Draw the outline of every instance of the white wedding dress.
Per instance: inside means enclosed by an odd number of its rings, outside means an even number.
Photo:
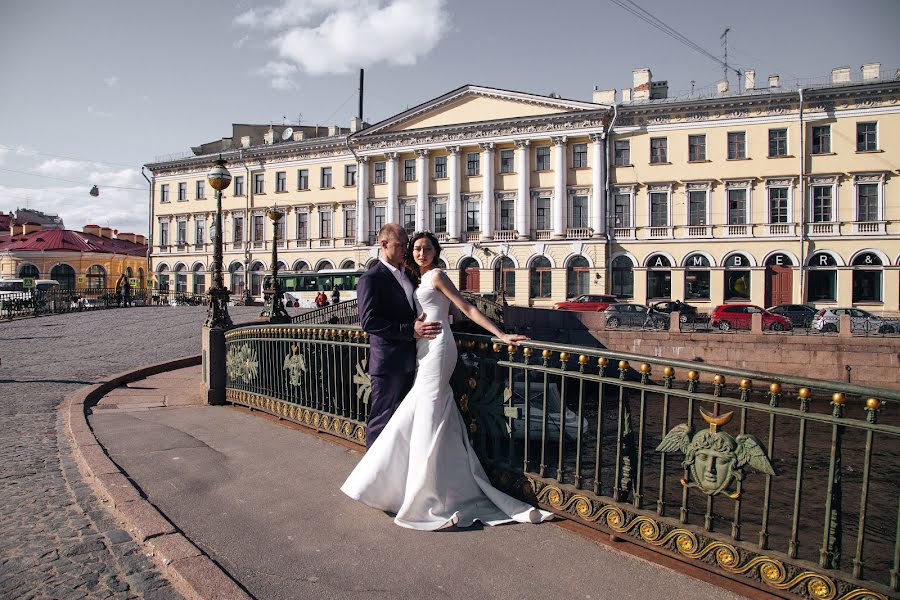
[[[449,298],[432,286],[431,281],[437,269],[426,272],[416,292],[417,314],[426,313],[426,321],[440,321],[443,326],[442,333],[432,340],[417,340],[417,371],[414,385],[384,429],[340,489],[346,494],[370,506],[396,514],[395,524],[412,529],[434,530],[453,525],[468,526],[477,520],[489,525],[512,522],[537,523],[550,518],[552,513],[540,510],[513,498],[493,487],[470,444],[463,420],[455,403],[449,381],[457,361],[457,350],[448,319]]]

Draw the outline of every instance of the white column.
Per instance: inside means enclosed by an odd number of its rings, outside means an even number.
[[[356,222],[356,238],[359,245],[369,245],[369,204],[368,200],[369,180],[368,157],[360,157],[358,162],[357,185]]]
[[[398,153],[393,152],[391,153],[386,153],[386,179],[388,190],[388,194],[386,206],[386,223],[395,223],[399,222],[398,205],[398,187],[399,187],[397,170],[398,168]]]
[[[590,215],[593,232],[592,237],[597,238],[605,237],[606,229],[606,216],[607,202],[605,184],[605,141],[606,135],[602,133],[590,134],[592,157],[591,161],[592,169],[592,193]]]
[[[416,230],[421,231],[428,229],[429,216],[428,213],[428,193],[430,173],[428,157],[430,151],[426,149],[421,149],[416,151],[417,157],[417,174],[418,178],[417,193],[416,220]]]
[[[567,148],[565,136],[557,136],[552,138],[554,156],[553,157],[554,179],[554,193],[552,204],[553,239],[566,239],[566,216],[567,200],[566,193],[567,165],[566,156]]]
[[[518,179],[518,190],[515,207],[515,228],[518,233],[518,240],[530,240],[530,173],[529,148],[529,140],[520,140],[515,142],[517,149],[516,164]]]
[[[448,172],[450,187],[447,202],[447,220],[448,242],[460,242],[460,185],[459,160],[460,146],[447,147],[448,157]]]
[[[493,240],[494,220],[494,175],[495,171],[494,164],[494,143],[482,143],[480,146],[482,154],[481,169],[483,181],[483,185],[481,205],[480,239],[484,241]]]

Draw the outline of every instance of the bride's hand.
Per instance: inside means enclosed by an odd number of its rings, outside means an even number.
[[[519,342],[526,341],[529,339],[527,336],[515,334],[504,334],[498,337],[504,342],[509,345],[518,346]]]

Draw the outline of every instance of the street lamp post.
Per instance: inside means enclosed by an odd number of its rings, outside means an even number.
[[[290,317],[285,308],[283,298],[283,291],[277,277],[278,273],[278,256],[277,252],[278,242],[278,225],[284,214],[275,207],[267,211],[267,215],[273,223],[273,233],[270,284],[264,291],[265,301],[264,309],[259,316],[268,318],[268,323],[290,323]]]
[[[222,193],[229,185],[232,178],[230,173],[225,166],[225,162],[220,156],[207,175],[208,182],[215,191],[216,203],[213,264],[214,270],[213,284],[208,292],[209,300],[208,315],[205,325],[210,328],[226,329],[234,325],[227,309],[229,290],[224,286],[223,271],[222,216]]]

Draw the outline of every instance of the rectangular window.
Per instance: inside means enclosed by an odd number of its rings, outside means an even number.
[[[500,151],[500,173],[506,174],[514,172],[514,150],[510,149]]]
[[[538,230],[548,230],[552,228],[550,211],[551,209],[551,203],[549,198],[537,198],[536,203],[536,213],[535,228]]]
[[[373,218],[373,225],[375,233],[379,232],[385,223],[386,216],[386,208],[382,206],[374,207]]]
[[[309,190],[309,173],[308,169],[299,169],[297,172],[297,184],[298,190]]]
[[[866,122],[862,123],[857,123],[857,151],[874,151],[878,149],[877,142],[877,123],[873,122]]]
[[[434,179],[442,179],[447,178],[447,156],[435,156],[434,159]]]
[[[830,125],[826,125],[822,126],[812,126],[812,148],[811,150],[812,154],[826,154],[831,152]]]
[[[514,230],[514,214],[515,200],[500,200],[500,230],[505,231],[510,231]]]
[[[162,184],[160,188],[160,201],[164,203],[169,201],[169,184]]]
[[[707,225],[707,192],[702,190],[693,190],[688,193],[689,199],[689,226],[702,226]]]
[[[374,183],[377,184],[382,184],[386,182],[386,163],[383,161],[379,161],[374,163],[373,175]]]
[[[285,223],[284,219],[280,219],[282,220],[277,221],[275,225],[275,234],[279,242],[283,242],[285,239]]]
[[[237,244],[243,242],[243,216],[233,216],[233,230],[232,241]]]
[[[466,154],[466,172],[467,176],[480,176],[480,153],[476,152],[471,152]]]
[[[187,182],[180,182],[178,185],[178,200],[183,201],[187,200]]]
[[[177,221],[176,243],[178,246],[182,246],[186,245],[186,241],[187,221]]]
[[[233,190],[234,192],[234,196],[241,196],[245,195],[244,176],[235,176],[234,179],[234,186]]]
[[[667,138],[651,138],[650,143],[650,160],[651,164],[660,164],[668,162],[667,155]]]
[[[475,232],[480,230],[480,203],[473,201],[467,201],[465,205],[466,217],[466,232]]]
[[[535,170],[539,171],[550,170],[550,146],[542,146],[536,148],[536,163]]]
[[[416,181],[416,159],[405,159],[404,162],[404,172],[403,181]]]
[[[573,155],[572,164],[573,168],[585,168],[588,166],[587,147],[587,143],[573,144]]]
[[[437,203],[434,205],[433,218],[433,225],[435,233],[443,233],[447,231],[447,207],[446,203]]]
[[[747,224],[747,189],[727,189],[728,205],[728,225],[743,225]]]
[[[331,211],[323,211],[319,213],[320,218],[319,229],[319,238],[332,239],[332,219],[333,215]]]
[[[650,192],[650,227],[668,227],[668,192]]]
[[[814,269],[809,271],[808,276],[807,302],[824,301],[836,301],[837,297],[837,290],[836,279],[837,271],[833,269],[816,270]]]
[[[768,188],[769,202],[769,223],[788,223],[788,189],[781,187]]]
[[[745,132],[729,132],[727,135],[727,151],[728,159],[733,160],[742,159],[746,159],[746,136]]]
[[[344,237],[356,237],[356,209],[344,209]]]
[[[345,166],[344,186],[356,186],[357,164],[350,164]]]
[[[816,186],[812,188],[813,201],[812,212],[812,219],[814,223],[827,222],[832,222],[832,186]]]
[[[204,220],[199,219],[195,221],[195,245],[202,245],[206,243],[205,235],[206,229],[206,224]]]
[[[264,174],[254,174],[254,194],[261,194],[265,193],[264,178]]]
[[[297,212],[297,224],[296,239],[299,241],[304,241],[308,240],[309,236],[308,225],[308,213],[304,212]]]
[[[167,247],[169,244],[169,222],[160,222],[160,238],[159,245],[162,247]]]
[[[706,160],[706,136],[701,134],[702,135],[691,135],[688,137],[689,149],[689,161],[693,162]]]
[[[787,128],[780,128],[778,129],[770,129],[768,133],[768,157],[780,157],[788,155],[787,142]]]
[[[286,192],[286,172],[282,171],[278,171],[280,172],[276,172],[276,192]]]
[[[265,229],[265,219],[264,215],[253,215],[252,219],[253,227],[253,236],[252,241],[264,241]]]
[[[198,180],[196,183],[196,198],[201,199],[205,198],[205,180]]]
[[[572,206],[569,218],[569,228],[588,228],[588,196],[573,196],[572,201]]]
[[[408,235],[412,235],[415,231],[416,227],[416,205],[412,203],[402,205],[402,224]]]
[[[332,167],[322,167],[320,174],[320,188],[323,189],[332,188]]]
[[[631,210],[631,194],[614,194],[614,228],[628,228],[632,227]]]
[[[618,140],[614,142],[614,166],[625,166],[630,165],[630,140]]]
[[[878,208],[878,184],[857,184],[857,221],[864,222],[879,221]]]

